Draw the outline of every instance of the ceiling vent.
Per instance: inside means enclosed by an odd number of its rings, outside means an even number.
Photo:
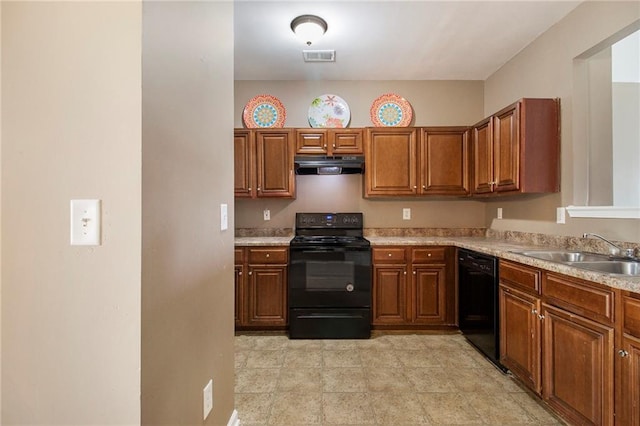
[[[303,57],[305,62],[335,62],[335,50],[303,50]]]

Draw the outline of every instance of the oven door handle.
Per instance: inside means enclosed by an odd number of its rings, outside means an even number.
[[[309,315],[300,315],[296,317],[299,319],[325,319],[346,318],[362,318],[362,315],[354,314],[314,314],[316,315],[313,314]]]

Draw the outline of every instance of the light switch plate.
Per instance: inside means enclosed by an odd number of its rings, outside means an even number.
[[[221,221],[220,225],[220,229],[224,231],[228,229],[228,205],[226,204],[221,204],[220,207],[220,217]]]
[[[70,201],[70,245],[96,246],[101,244],[101,202],[97,199],[79,199]]]
[[[501,208],[497,208],[497,219],[502,219],[503,217],[503,209]]]
[[[263,212],[263,217],[264,221],[269,221],[270,219],[270,211],[269,209],[265,209]]]
[[[411,218],[411,209],[409,208],[403,208],[403,220],[410,220]]]

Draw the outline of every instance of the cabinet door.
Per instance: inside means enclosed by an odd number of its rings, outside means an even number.
[[[376,128],[367,130],[367,136],[365,146],[365,196],[374,196],[415,195],[417,190],[416,158],[417,140],[417,129],[402,129]]]
[[[253,134],[250,130],[244,130],[236,129],[234,133],[234,187],[235,197],[244,198],[248,198],[255,197],[255,172],[254,167],[255,161],[254,157],[255,149]]]
[[[326,155],[328,151],[327,131],[323,129],[296,129],[296,154],[317,154]]]
[[[407,310],[406,301],[407,297],[406,284],[406,265],[385,265],[381,266],[374,266],[373,299],[373,325],[398,324],[403,324],[407,322]]]
[[[333,130],[330,130],[330,152],[332,155],[355,154],[353,155],[364,153],[363,140],[363,133],[361,129],[337,129]]]
[[[473,127],[472,134],[473,176],[473,193],[480,194],[493,192],[493,121],[490,119],[486,119]]]
[[[287,314],[286,303],[286,266],[249,265],[249,280],[248,290],[249,294],[248,301],[249,305],[247,308],[248,314],[247,325],[283,326],[286,325]]]
[[[465,195],[469,193],[468,158],[468,128],[448,128],[436,129],[424,128],[420,140],[420,193],[438,195]]]
[[[540,354],[541,350],[540,327],[541,322],[538,316],[540,312],[540,299],[521,292],[507,286],[501,285],[499,291],[500,344],[500,363],[506,367],[534,392],[541,394],[541,365]]]
[[[494,120],[494,179],[495,185],[494,190],[495,192],[519,190],[520,153],[519,152],[520,143],[519,136],[519,102],[495,115]]]
[[[245,296],[244,291],[244,268],[242,264],[236,264],[235,267],[235,306],[234,311],[235,325],[239,326],[243,325],[244,321],[244,300]]]
[[[287,130],[262,130],[256,131],[257,161],[257,197],[276,197],[293,198],[295,194],[295,182],[293,174],[293,137],[291,132]]]
[[[414,323],[420,323],[443,324],[446,322],[446,269],[445,265],[414,265],[412,273],[413,278],[411,300],[411,318]]]
[[[591,425],[612,425],[614,420],[613,411],[613,355],[614,331],[612,327],[606,326],[543,303],[543,399],[572,424]]]
[[[620,412],[617,416],[617,424],[624,425],[631,425],[635,426],[640,425],[640,339],[625,334],[622,340],[622,348],[619,354],[620,369],[621,373],[615,378],[621,381],[621,390],[620,401],[621,403]]]

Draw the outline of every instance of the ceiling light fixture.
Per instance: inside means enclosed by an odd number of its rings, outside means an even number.
[[[291,24],[291,28],[295,35],[308,45],[310,45],[321,37],[327,30],[328,26],[325,20],[315,15],[301,15],[292,20]]]

